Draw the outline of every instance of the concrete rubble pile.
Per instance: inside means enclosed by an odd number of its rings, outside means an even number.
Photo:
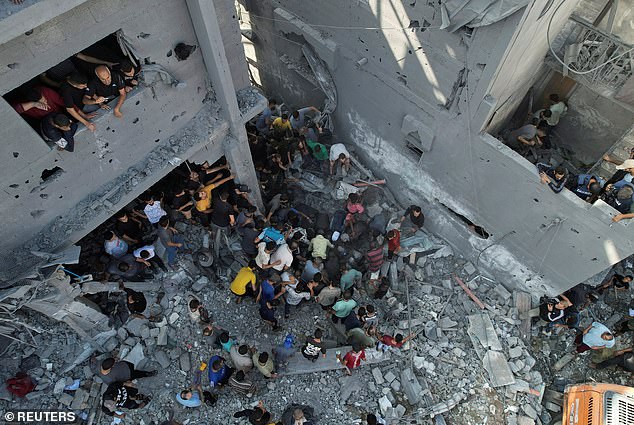
[[[24,399],[15,400],[3,389],[0,398],[0,408],[46,408],[76,410],[90,424],[107,424],[112,420],[100,412],[100,394],[105,388],[94,375],[98,362],[112,353],[144,370],[159,369],[159,375],[138,380],[140,391],[153,397],[149,408],[129,412],[123,423],[146,424],[162,422],[173,408],[177,418],[195,423],[218,423],[219,418],[233,424],[232,413],[262,401],[276,417],[293,401],[314,406],[321,424],[360,423],[366,412],[379,412],[390,423],[426,424],[430,423],[491,424],[523,425],[549,423],[550,415],[540,402],[546,386],[531,342],[524,337],[532,297],[525,293],[511,291],[478,270],[478,266],[455,255],[450,247],[428,234],[432,248],[418,254],[412,263],[409,257],[399,258],[393,266],[396,279],[387,295],[381,300],[370,299],[362,286],[355,296],[360,305],[375,304],[379,314],[379,330],[387,335],[416,333],[403,349],[354,370],[350,378],[338,370],[310,373],[305,370],[280,367],[281,377],[269,381],[253,372],[249,375],[259,389],[250,399],[233,393],[227,388],[221,391],[215,407],[183,410],[174,400],[176,392],[191,385],[194,370],[220,350],[211,348],[198,326],[190,320],[187,305],[189,295],[196,295],[211,313],[214,324],[228,331],[235,340],[268,351],[281,344],[288,333],[296,337],[296,350],[317,326],[323,328],[332,348],[347,345],[340,331],[314,302],[301,307],[280,323],[284,331],[275,333],[261,322],[254,302],[234,303],[227,286],[244,262],[236,236],[221,247],[220,258],[207,268],[198,253],[208,251],[209,237],[198,225],[178,223],[177,228],[193,246],[194,254],[180,258],[180,271],[156,274],[153,282],[132,284],[136,290],[144,290],[152,314],[163,318],[159,322],[131,317],[122,327],[110,318],[113,328],[81,337],[68,326],[26,309],[19,310],[25,321],[37,322],[43,331],[35,335],[35,348],[13,341],[2,357],[2,380],[22,369],[34,378],[38,387]],[[303,201],[319,209],[332,211],[341,205],[334,182],[304,175],[301,179]],[[364,198],[369,217],[383,214],[388,221],[399,218],[403,210],[385,189],[371,187]],[[116,283],[85,282],[81,294],[108,293],[111,298],[124,299]],[[353,243],[339,248],[354,263],[364,256]],[[372,178],[361,169],[351,178]],[[155,301],[159,292],[166,292],[159,302]]]

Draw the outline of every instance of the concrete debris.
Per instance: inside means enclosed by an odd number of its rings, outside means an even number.
[[[137,343],[127,355],[123,360],[130,362],[136,367],[134,368],[139,368],[141,363],[145,358],[143,345],[141,343]]]
[[[515,382],[514,376],[505,358],[502,353],[496,351],[488,350],[483,359],[483,364],[489,376],[491,384],[494,388],[511,384]]]

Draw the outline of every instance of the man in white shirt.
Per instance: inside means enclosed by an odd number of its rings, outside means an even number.
[[[155,254],[155,249],[154,245],[146,245],[133,251],[133,254],[137,262],[140,262],[144,264],[149,267],[155,268],[154,265],[158,266],[158,267],[164,271],[168,271],[164,264],[162,260]]]
[[[351,165],[350,162],[350,155],[346,148],[344,144],[340,143],[331,146],[329,155],[330,165],[330,174],[332,175],[334,171],[336,171],[338,167],[340,167],[343,175],[347,175]]]
[[[156,200],[151,196],[145,200],[146,204],[144,208],[144,213],[145,217],[149,220],[151,224],[156,225],[163,216],[167,215],[166,211],[162,209],[161,202]]]
[[[285,307],[284,305],[285,318],[288,318],[290,314],[290,306],[298,306],[304,299],[307,300],[314,296],[314,287],[318,284],[315,282],[311,282],[304,287],[310,292],[304,291],[298,287],[299,281],[292,275],[284,274],[283,279],[285,279],[283,282],[285,294]]]
[[[270,263],[274,264],[277,263],[277,265],[273,266],[274,269],[281,272],[289,269],[294,260],[292,252],[287,244],[283,244],[278,246],[274,253],[271,254],[270,259]]]
[[[551,113],[549,117],[546,117],[546,121],[549,126],[556,126],[559,122],[560,118],[565,114],[568,108],[564,102],[560,100],[559,96],[556,94],[550,94],[549,98],[551,102],[549,109]]]

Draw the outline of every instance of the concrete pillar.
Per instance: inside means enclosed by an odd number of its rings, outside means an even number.
[[[221,107],[221,114],[229,121],[231,137],[227,137],[224,142],[225,155],[240,183],[248,185],[252,189],[251,199],[261,210],[263,206],[257,178],[251,157],[246,131],[238,105],[235,89],[221,34],[216,11],[213,0],[187,0],[187,4],[208,74],[218,101]]]

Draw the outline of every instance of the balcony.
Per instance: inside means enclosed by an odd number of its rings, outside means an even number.
[[[632,77],[632,66],[634,58],[634,46],[624,43],[616,36],[593,26],[592,23],[580,17],[573,15],[559,35],[553,42],[553,49],[559,58],[577,72],[573,72],[564,67],[551,55],[548,62],[558,70],[563,69],[563,75],[568,76],[583,84],[593,88],[604,96],[610,98],[618,98],[624,86]]]

